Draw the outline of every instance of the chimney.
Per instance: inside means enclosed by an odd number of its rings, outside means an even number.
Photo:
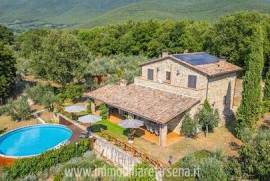
[[[123,79],[121,80],[120,81],[120,86],[125,87],[126,87],[128,83],[127,80]]]
[[[162,52],[162,57],[160,58],[163,58],[169,56],[169,52]]]

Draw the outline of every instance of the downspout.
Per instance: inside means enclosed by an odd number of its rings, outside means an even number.
[[[206,95],[206,100],[208,100],[208,96],[209,82],[209,77],[207,77],[207,82]]]

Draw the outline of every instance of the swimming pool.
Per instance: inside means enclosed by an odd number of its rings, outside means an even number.
[[[40,125],[36,125],[19,128],[11,131],[4,134],[0,137],[0,156],[8,157],[13,158],[17,158],[30,157],[38,155],[58,146],[66,142],[71,138],[73,133],[70,129],[66,127],[61,125],[47,124]]]

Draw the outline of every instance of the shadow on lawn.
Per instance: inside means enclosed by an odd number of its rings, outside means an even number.
[[[104,131],[102,130],[107,130],[108,129],[107,126],[106,126],[102,124],[96,124],[91,126],[91,131],[95,133],[100,132]]]

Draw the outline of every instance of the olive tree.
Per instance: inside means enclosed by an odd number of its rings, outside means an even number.
[[[202,107],[195,116],[195,118],[199,123],[202,129],[205,133],[207,135],[209,131],[213,131],[214,128],[217,127],[220,120],[219,114],[217,110],[218,109],[213,109],[207,100],[205,100]]]

